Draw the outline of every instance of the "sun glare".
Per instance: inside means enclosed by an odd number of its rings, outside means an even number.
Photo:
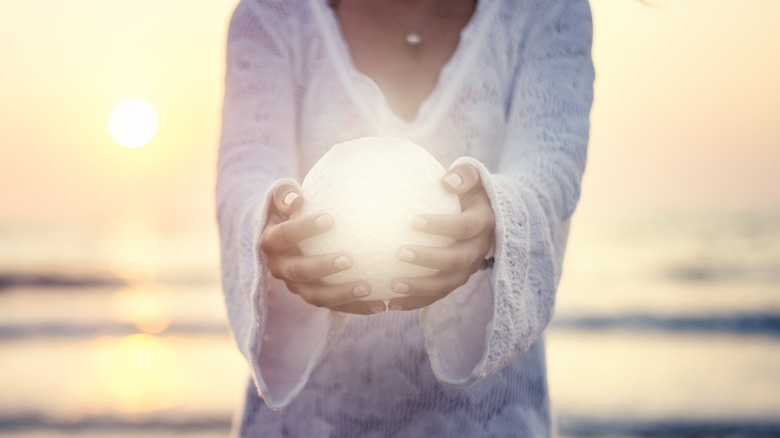
[[[109,131],[113,139],[119,144],[126,147],[133,148],[139,147],[150,141],[156,132],[158,125],[158,119],[155,110],[146,102],[139,100],[131,100],[118,105],[111,115],[109,122]]]

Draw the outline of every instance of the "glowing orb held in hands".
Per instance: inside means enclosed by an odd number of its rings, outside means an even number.
[[[414,215],[426,213],[452,214],[461,212],[458,196],[446,190],[440,180],[446,171],[440,163],[424,149],[408,141],[396,138],[366,137],[333,146],[311,169],[302,183],[303,206],[294,216],[329,212],[334,218],[334,227],[325,233],[303,241],[299,246],[305,255],[325,254],[344,251],[352,256],[354,264],[351,268],[324,278],[325,283],[336,284],[364,280],[370,283],[373,292],[365,300],[387,300],[402,296],[391,291],[390,286],[393,279],[403,277],[417,277],[435,274],[436,270],[400,261],[397,256],[400,247],[406,244],[443,247],[454,243],[452,238],[419,232],[411,228]]]
[[[118,105],[109,118],[109,131],[113,139],[119,144],[123,146],[133,148],[141,146],[147,143],[155,135],[158,125],[158,118],[153,108],[146,102],[139,100],[131,100]]]

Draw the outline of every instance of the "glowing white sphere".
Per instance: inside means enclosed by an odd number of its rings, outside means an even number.
[[[415,215],[424,213],[453,214],[461,211],[458,196],[446,190],[440,181],[446,171],[440,163],[424,149],[406,140],[383,137],[366,137],[333,146],[312,168],[303,180],[301,189],[304,201],[296,216],[326,212],[334,217],[334,227],[327,232],[301,242],[300,247],[305,255],[325,254],[344,251],[352,255],[354,267],[324,278],[325,283],[336,284],[364,280],[370,283],[373,294],[363,299],[384,300],[402,296],[391,291],[390,286],[392,280],[401,277],[417,277],[435,274],[436,270],[400,261],[397,257],[400,246],[407,244],[444,247],[453,243],[453,238],[418,232],[410,227]]]

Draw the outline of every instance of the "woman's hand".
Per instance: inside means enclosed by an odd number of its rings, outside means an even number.
[[[393,281],[391,287],[394,292],[408,294],[408,297],[390,300],[388,307],[392,310],[410,310],[426,306],[446,296],[452,291],[466,282],[472,274],[479,270],[483,260],[490,250],[494,239],[495,218],[477,169],[467,163],[453,167],[441,180],[447,189],[459,195],[462,210],[460,214],[448,215],[423,214],[416,217],[414,221],[414,228],[422,232],[453,237],[456,241],[451,246],[442,248],[406,245],[399,250],[398,256],[402,261],[439,270],[436,274],[427,277],[411,278],[400,278]]]
[[[268,219],[259,242],[260,248],[267,256],[269,270],[273,276],[284,281],[288,289],[312,305],[350,313],[365,314],[376,313],[386,310],[383,301],[360,301],[359,299],[370,294],[370,285],[364,281],[333,285],[322,283],[321,278],[352,267],[353,262],[348,254],[340,253],[311,256],[301,255],[298,245],[302,240],[325,232],[333,226],[333,218],[329,214],[309,215],[289,220],[289,215],[301,207],[303,199],[300,193],[291,185],[281,185],[274,191],[272,203],[269,210]]]

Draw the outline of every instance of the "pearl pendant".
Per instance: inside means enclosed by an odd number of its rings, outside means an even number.
[[[406,41],[409,45],[414,46],[415,46],[419,45],[422,41],[420,35],[415,32],[409,32],[406,36]]]

